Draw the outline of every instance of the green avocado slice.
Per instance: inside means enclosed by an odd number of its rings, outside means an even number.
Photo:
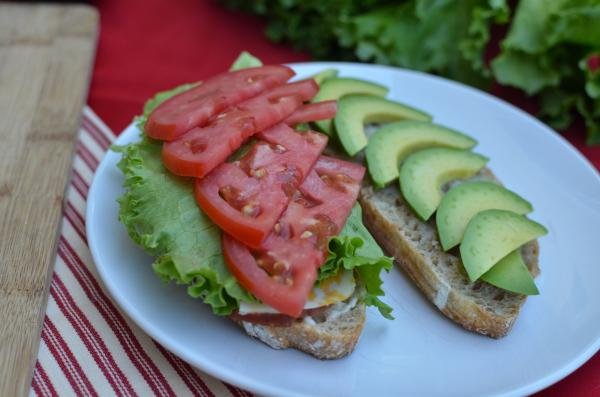
[[[329,69],[325,69],[318,73],[310,77],[320,86],[327,80],[333,78],[335,78],[338,74],[339,73],[337,69],[331,68],[327,68]]]
[[[463,183],[451,189],[444,196],[437,210],[436,217],[436,222],[439,236],[443,249],[447,251],[457,245],[462,241],[465,230],[470,220],[479,212],[490,209],[508,210],[521,215],[529,213],[533,210],[532,204],[511,191],[495,183],[484,181],[472,181]]]
[[[364,130],[364,125],[368,123],[380,123],[397,121],[402,120],[412,120],[431,121],[431,115],[406,105],[383,98],[370,95],[348,95],[339,99],[338,106],[338,111],[334,119],[334,123],[337,135],[344,148],[349,155],[353,156],[367,146],[367,137]]]
[[[522,245],[543,235],[547,234],[547,229],[542,225],[514,212],[503,210],[492,209],[483,211],[474,216],[468,224],[460,247],[461,259],[471,281],[475,281],[488,271],[503,258]]]
[[[489,270],[481,276],[481,280],[500,288],[513,292],[526,295],[538,295],[539,291],[532,276],[523,260],[522,256],[518,248],[503,258]]]
[[[436,210],[443,197],[442,186],[451,180],[470,178],[488,163],[488,158],[478,154],[465,150],[437,147],[422,150],[408,156],[400,168],[399,176],[400,188],[405,199],[423,221],[427,221]]]
[[[388,94],[388,88],[382,85],[367,81],[354,78],[341,78],[336,77],[327,79],[321,84],[317,81],[321,88],[311,102],[319,102],[329,100],[337,100],[346,95],[353,94],[365,94],[383,97]],[[331,136],[332,134],[332,120],[326,120],[316,121],[315,124],[319,130]]]
[[[442,146],[463,149],[471,149],[477,142],[472,138],[459,132],[443,126],[424,121],[404,120],[385,125],[379,129],[369,138],[365,153],[369,172],[376,187],[384,187],[398,178],[400,165],[408,155],[424,148]]]

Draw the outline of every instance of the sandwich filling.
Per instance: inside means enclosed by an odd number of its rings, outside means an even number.
[[[303,308],[304,311],[334,304],[344,301],[353,295],[356,285],[353,272],[349,270],[343,270],[336,275],[325,280],[321,283],[313,287]],[[259,302],[240,302],[238,313],[239,315],[256,314],[275,314],[280,313],[275,309]]]
[[[282,299],[288,299],[287,290],[280,285],[273,288],[268,286],[273,280],[281,280],[260,267],[259,256],[262,248],[269,255],[282,246],[281,235],[276,226],[261,230],[271,230],[265,241],[273,246],[252,244],[247,247],[244,242],[234,239],[235,244],[246,249],[254,267],[251,272],[261,272],[259,280],[265,280],[264,273],[270,278],[255,285],[247,281],[248,273],[232,267],[231,255],[224,255],[223,248],[227,249],[227,244],[221,244],[221,229],[195,201],[194,184],[198,196],[198,179],[177,176],[168,170],[161,158],[166,144],[148,137],[143,131],[149,115],[160,103],[191,87],[185,86],[168,92],[160,93],[146,104],[143,115],[138,118],[141,136],[139,142],[115,149],[123,154],[119,167],[125,175],[125,191],[120,200],[120,218],[133,240],[156,258],[153,267],[158,276],[165,280],[187,285],[188,293],[210,305],[215,314],[245,317],[243,321],[260,322],[265,316],[287,318],[282,322],[323,320],[342,311],[352,309],[358,301],[377,307],[384,316],[390,318],[391,308],[378,298],[383,295],[380,272],[391,268],[392,260],[384,255],[363,224],[360,206],[354,203],[356,195],[343,205],[332,205],[321,199],[333,218],[329,219],[327,232],[309,234],[305,229],[298,233],[298,252],[285,248],[280,252],[291,258],[295,255],[302,259],[305,253],[313,255],[316,261],[310,274],[308,287],[292,309],[273,298],[273,290],[283,291]],[[310,197],[299,196],[292,189],[288,198],[292,203],[283,216],[291,211],[303,217],[292,219],[298,225],[314,223],[309,214],[318,203],[305,201]],[[348,176],[339,185],[330,185],[325,177],[317,175],[319,191],[329,188],[341,192],[348,190]],[[342,160],[319,160],[325,169]],[[236,147],[247,139],[246,135],[236,142]],[[299,180],[295,189],[304,194]],[[284,120],[291,111],[287,110],[279,118]],[[224,233],[223,242],[232,238]],[[297,198],[302,205],[292,205]],[[298,274],[293,266],[290,275]],[[301,134],[290,129],[288,134]],[[342,196],[335,201],[341,202]]]

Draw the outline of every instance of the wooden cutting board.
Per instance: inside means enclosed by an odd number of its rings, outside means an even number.
[[[86,99],[97,36],[98,16],[96,9],[85,5],[0,3],[0,396],[21,396],[29,393],[33,366],[37,356],[41,327],[47,301],[48,287],[54,263],[56,241],[60,224],[65,188],[69,175],[76,136],[80,123],[82,107]]]

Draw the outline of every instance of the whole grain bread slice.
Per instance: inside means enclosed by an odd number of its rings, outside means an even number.
[[[365,322],[366,314],[366,307],[354,297],[350,299],[352,303],[345,312],[335,312],[335,307],[321,319],[306,319],[298,321],[289,326],[282,326],[266,325],[234,320],[247,334],[265,343],[275,349],[293,348],[302,351],[320,359],[337,359],[345,356],[353,351],[359,339]]]
[[[470,283],[467,277],[457,252],[444,252],[440,244],[434,219],[424,223],[417,217],[404,200],[396,184],[381,190],[375,190],[367,182],[362,188],[359,199],[363,209],[364,223],[384,250],[395,258],[396,263],[400,266],[431,302],[448,317],[468,330],[496,338],[506,335],[513,325],[526,298],[525,296],[500,289],[484,282]],[[531,273],[536,277],[539,273],[537,240],[522,246],[523,257]],[[499,183],[490,170],[485,169],[472,179],[490,180]]]

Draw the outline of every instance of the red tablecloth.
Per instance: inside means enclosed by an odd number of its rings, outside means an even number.
[[[183,0],[129,0],[111,1],[94,1],[100,11],[101,19],[100,39],[88,103],[103,120],[116,132],[121,131],[140,110],[144,101],[157,91],[169,88],[181,83],[198,80],[224,70],[241,50],[249,50],[267,63],[279,63],[311,60],[309,55],[293,51],[292,47],[272,44],[263,35],[264,23],[255,17],[227,11],[211,1]],[[600,395],[600,354],[596,354],[589,362],[567,378],[538,395],[544,396],[581,396]],[[582,124],[578,124],[567,133],[567,137],[596,167],[600,168],[600,147],[589,148],[583,145],[584,133]],[[494,93],[530,112],[535,111],[535,104],[515,91],[508,89],[495,88]]]

